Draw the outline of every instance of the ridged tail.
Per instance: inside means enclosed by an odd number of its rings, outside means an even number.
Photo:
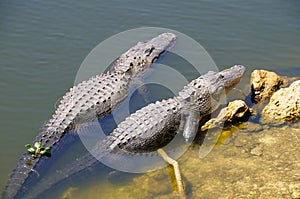
[[[29,153],[24,153],[21,158],[20,158],[7,183],[2,194],[2,199],[22,198],[25,193],[30,189],[31,189],[32,185],[39,181],[41,176],[46,172],[48,167],[50,166],[52,161],[55,161],[61,153],[57,153],[61,148],[65,148],[71,144],[74,140],[75,136],[65,136],[61,141],[61,145],[54,145],[51,150],[51,154],[55,154],[51,157],[51,161],[49,161],[49,158],[44,156],[43,157],[33,158]],[[40,138],[35,138],[37,142]],[[45,146],[45,143],[42,143],[42,146]]]
[[[84,171],[88,168],[91,168],[99,163],[97,159],[89,153],[88,153],[75,161],[71,164],[65,166],[64,169],[60,170],[48,177],[46,177],[41,180],[33,187],[31,189],[26,195],[24,198],[32,199],[37,198],[41,194],[48,190],[52,187],[59,184],[64,182],[64,181],[73,177],[80,174],[80,173]]]

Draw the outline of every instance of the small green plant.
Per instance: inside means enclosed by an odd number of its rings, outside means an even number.
[[[37,157],[39,155],[51,156],[51,148],[49,147],[44,148],[41,144],[40,142],[35,142],[33,148],[30,144],[26,144],[25,147],[26,147],[28,152],[33,156],[31,157]]]

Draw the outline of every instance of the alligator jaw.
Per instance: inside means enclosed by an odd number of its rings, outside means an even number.
[[[245,67],[242,65],[235,65],[230,68],[222,71],[221,70],[220,75],[224,76],[223,77],[223,81],[224,87],[226,91],[226,93],[230,92],[236,84],[240,82],[241,78],[242,78],[246,71]]]

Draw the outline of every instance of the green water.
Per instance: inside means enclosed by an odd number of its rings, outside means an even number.
[[[4,186],[9,174],[15,166],[19,158],[24,151],[24,143],[30,143],[37,134],[40,126],[46,120],[54,113],[54,105],[59,97],[63,95],[73,84],[77,70],[85,57],[98,43],[115,34],[129,29],[148,26],[168,28],[176,30],[188,35],[200,43],[208,52],[216,63],[221,69],[234,64],[244,64],[248,70],[246,76],[238,87],[242,88],[249,82],[249,74],[253,69],[260,68],[272,70],[282,75],[300,76],[300,1],[295,0],[281,1],[241,1],[233,0],[220,2],[215,0],[209,1],[147,1],[143,2],[134,0],[125,1],[112,1],[88,3],[77,1],[68,2],[55,0],[49,1],[0,1],[0,116],[1,133],[0,138],[0,190]]]

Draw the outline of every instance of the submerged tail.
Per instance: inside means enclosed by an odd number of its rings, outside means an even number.
[[[32,158],[31,154],[24,153],[18,162],[16,167],[11,174],[9,179],[6,184],[6,185],[2,194],[2,199],[22,198],[25,193],[31,188],[33,184],[39,181],[41,176],[45,173],[53,161],[60,157],[61,148],[66,148],[77,139],[74,135],[68,135],[61,139],[61,145],[54,145],[51,149],[51,158],[46,157],[42,156],[36,158]],[[35,141],[39,141],[39,137],[37,137]],[[44,143],[42,143],[42,146],[45,146]]]
[[[54,186],[59,184],[70,178],[80,174],[80,173],[84,171],[88,168],[91,168],[99,164],[98,160],[92,155],[88,153],[70,164],[66,165],[63,170],[56,171],[56,173],[46,177],[40,180],[39,183],[34,186],[28,193],[25,198],[31,199],[36,198],[41,194],[48,190]]]

